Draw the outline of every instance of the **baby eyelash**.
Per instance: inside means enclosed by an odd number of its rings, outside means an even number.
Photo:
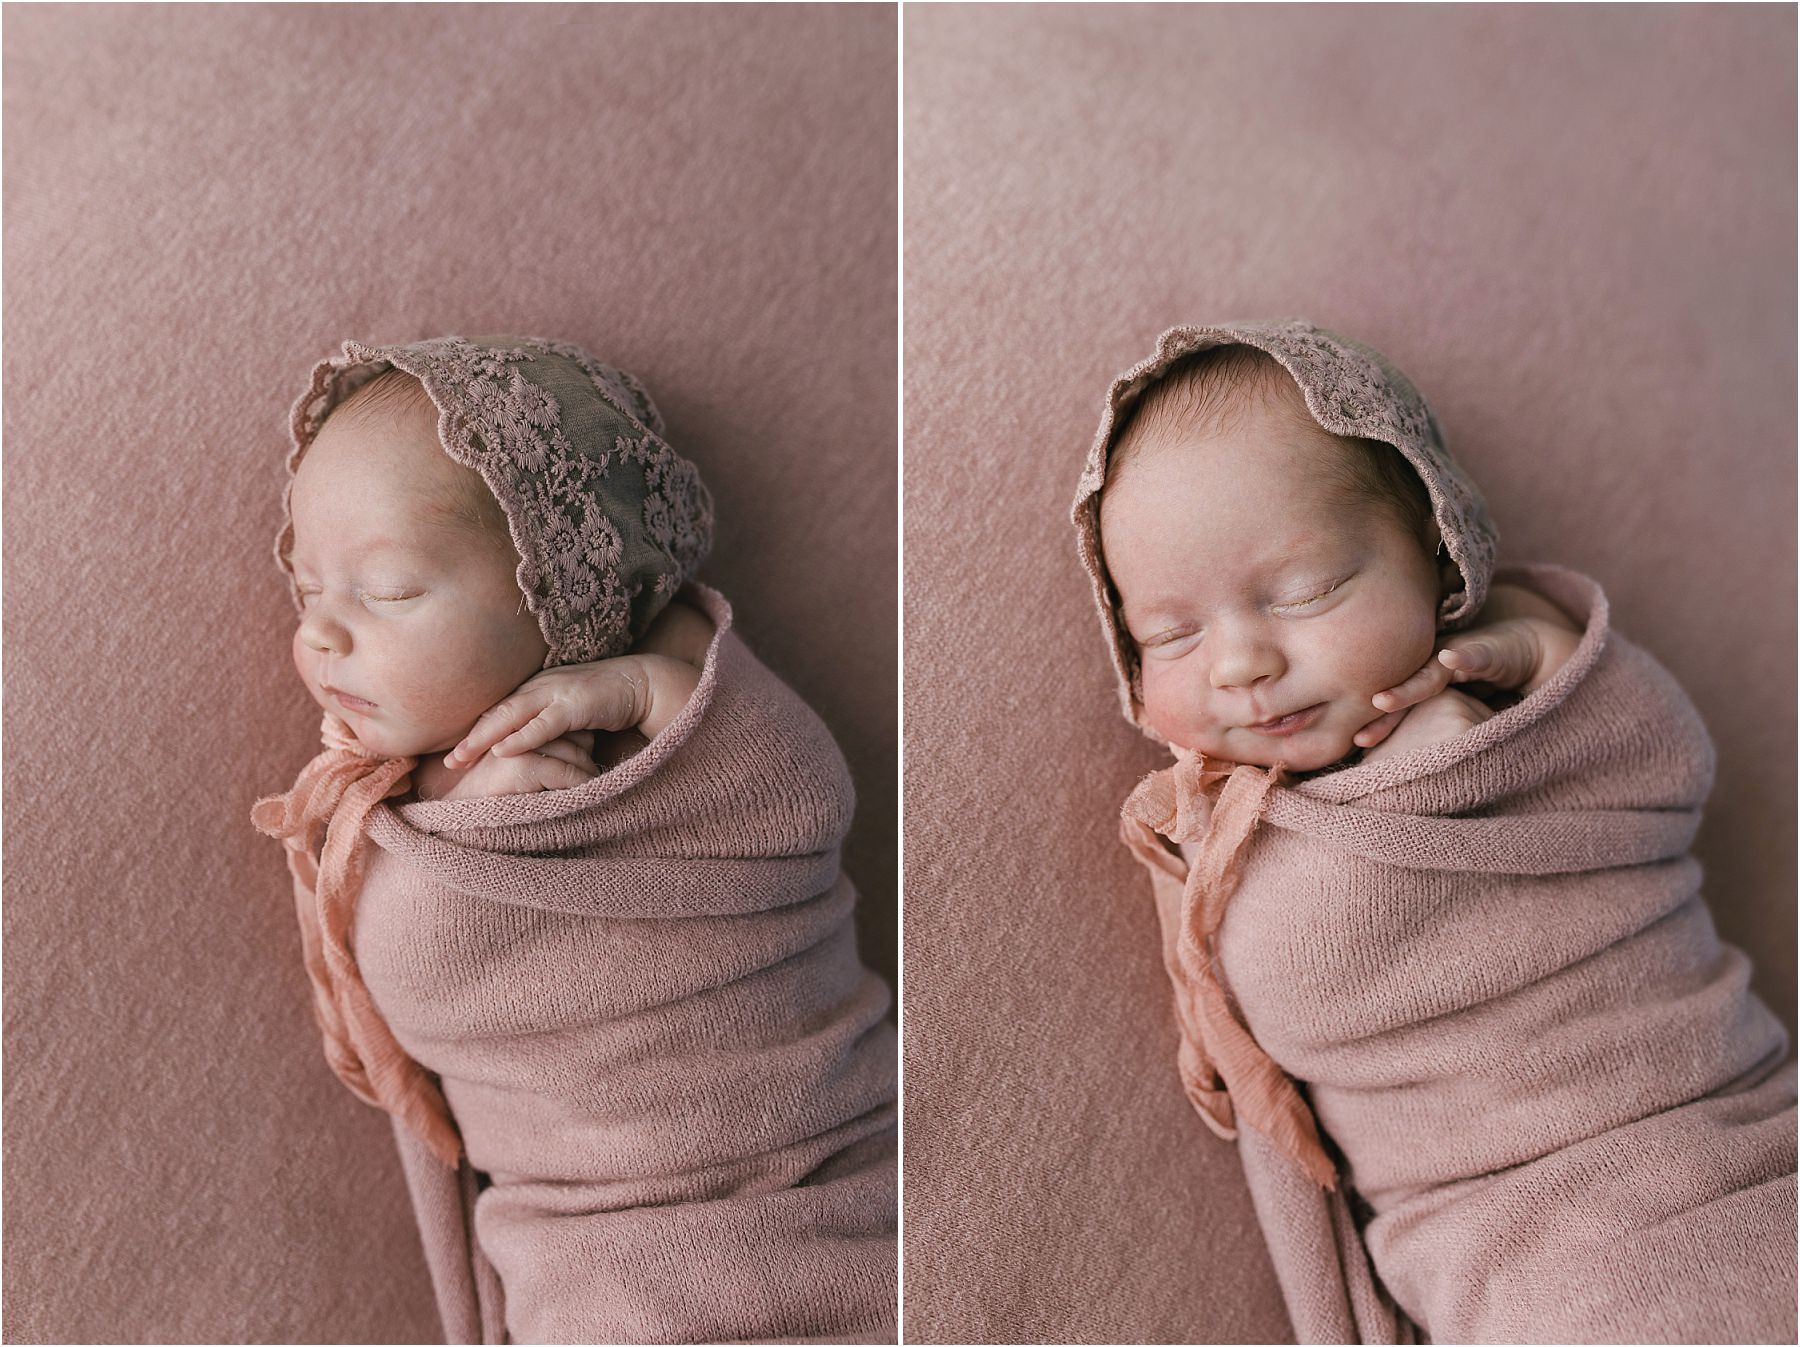
[[[1339,580],[1318,593],[1306,599],[1285,604],[1274,605],[1277,608],[1295,608],[1308,605],[1328,596],[1343,584],[1344,580]]]

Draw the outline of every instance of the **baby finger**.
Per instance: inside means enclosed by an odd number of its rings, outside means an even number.
[[[1462,682],[1480,679],[1491,672],[1494,661],[1494,651],[1486,641],[1468,640],[1445,648],[1439,655],[1439,660],[1450,672],[1450,681]]]
[[[566,711],[553,702],[544,708],[524,726],[503,738],[493,746],[492,752],[497,756],[512,756],[537,749],[561,737],[569,728]]]
[[[1385,711],[1400,710],[1426,700],[1442,691],[1450,679],[1449,672],[1436,662],[1431,662],[1394,688],[1375,694],[1372,703],[1376,708]]]
[[[584,784],[596,774],[571,763],[537,752],[532,760],[535,770],[531,773],[540,789],[566,789]]]
[[[1353,742],[1363,748],[1370,748],[1383,741],[1404,719],[1409,708],[1402,708],[1388,713],[1371,722],[1353,736]]]
[[[446,764],[453,767],[465,766],[479,759],[508,733],[528,724],[539,711],[539,707],[515,694],[490,708],[480,716],[467,734],[445,757]]]
[[[1480,665],[1469,670],[1469,681],[1478,680],[1502,689],[1524,688],[1543,659],[1544,650],[1539,623],[1532,619],[1515,619],[1492,626],[1479,643],[1469,643],[1479,648],[1472,652]]]
[[[552,758],[577,767],[591,774],[596,774],[599,770],[590,753],[570,736],[563,736],[544,744],[535,750],[539,755]]]

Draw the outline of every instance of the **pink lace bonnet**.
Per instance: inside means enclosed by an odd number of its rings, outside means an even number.
[[[1216,345],[1247,344],[1269,353],[1294,378],[1315,421],[1332,434],[1378,440],[1396,447],[1425,483],[1447,550],[1460,572],[1464,587],[1442,600],[1439,627],[1451,630],[1468,624],[1485,601],[1497,551],[1497,533],[1478,488],[1449,453],[1435,415],[1407,377],[1375,350],[1299,318],[1174,327],[1160,336],[1155,353],[1114,380],[1079,483],[1072,511],[1081,561],[1088,574],[1117,677],[1122,708],[1129,721],[1154,738],[1142,721],[1136,653],[1118,613],[1118,599],[1106,570],[1100,534],[1100,496],[1116,434],[1138,398],[1180,359]]]
[[[331,410],[362,385],[392,367],[415,376],[437,408],[439,440],[448,456],[479,474],[502,508],[520,559],[516,579],[550,649],[544,667],[609,658],[634,644],[711,548],[713,504],[694,467],[662,440],[663,420],[641,384],[632,375],[599,363],[576,345],[530,338],[449,336],[388,347],[345,341],[342,355],[318,362],[292,414],[282,526],[274,548],[298,609],[301,603],[288,557],[293,541],[291,498],[293,473]]]

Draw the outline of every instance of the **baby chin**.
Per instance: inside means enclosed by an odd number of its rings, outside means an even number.
[[[1280,766],[1293,773],[1308,772],[1331,766],[1358,749],[1353,740],[1354,734],[1381,714],[1369,705],[1367,715],[1357,718],[1356,709],[1337,701],[1324,703],[1323,710],[1309,713],[1306,722],[1286,733],[1263,732],[1235,726],[1209,736],[1208,741],[1190,746],[1212,758],[1262,767]]]
[[[364,751],[384,757],[422,756],[422,750],[429,740],[420,731],[405,724],[382,707],[371,704],[341,703],[329,695],[314,697],[323,710],[342,721],[356,738]]]

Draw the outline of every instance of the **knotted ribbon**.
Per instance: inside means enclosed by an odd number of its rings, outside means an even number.
[[[1126,801],[1121,812],[1121,838],[1143,864],[1184,883],[1177,917],[1163,922],[1165,967],[1172,983],[1181,1039],[1177,1062],[1185,1093],[1207,1127],[1226,1140],[1236,1139],[1238,1118],[1275,1142],[1305,1173],[1327,1191],[1337,1189],[1336,1165],[1323,1148],[1312,1112],[1295,1084],[1259,1045],[1235,1012],[1217,973],[1215,940],[1240,874],[1244,848],[1266,808],[1270,790],[1281,783],[1283,772],[1239,764],[1213,763],[1186,750],[1177,750],[1177,763],[1145,778]],[[1187,866],[1159,838],[1198,846]]]
[[[382,758],[367,753],[343,719],[326,712],[320,729],[325,748],[303,768],[289,792],[257,800],[250,818],[259,831],[282,840],[293,881],[305,966],[313,987],[313,1010],[330,1067],[357,1097],[402,1119],[445,1165],[455,1168],[462,1150],[458,1130],[435,1079],[400,1047],[367,990],[349,943],[356,903],[362,888],[367,842],[363,821],[376,803],[409,790],[416,757]]]

